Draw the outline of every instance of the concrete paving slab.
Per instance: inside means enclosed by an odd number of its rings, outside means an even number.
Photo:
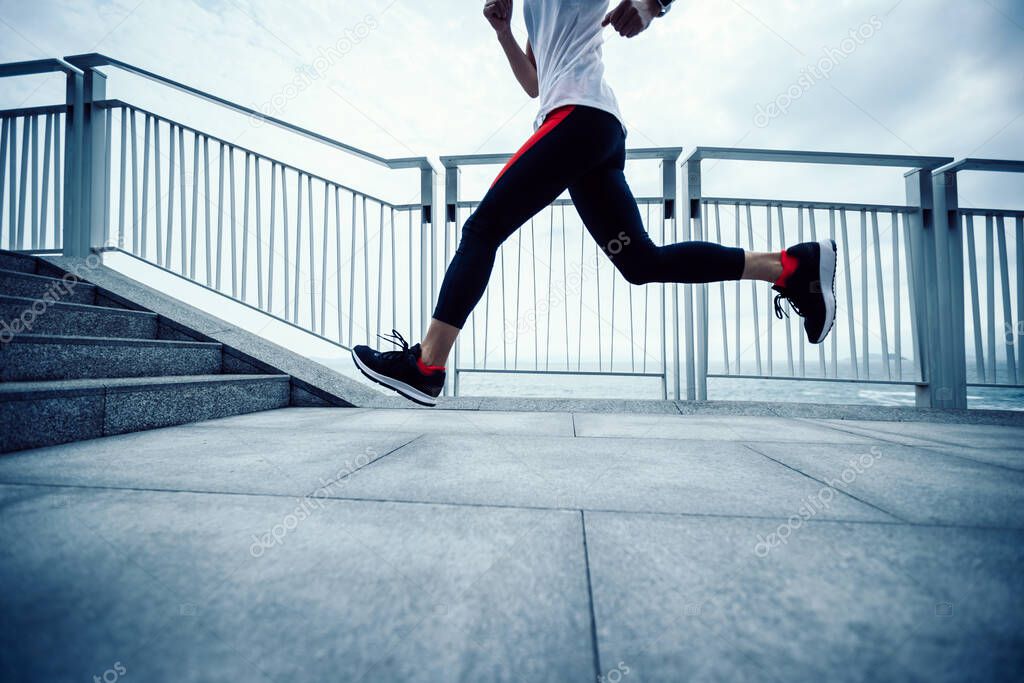
[[[605,672],[629,670],[621,681],[878,681],[882,680],[931,681],[1019,680],[1024,667],[1024,652],[1021,648],[1024,535],[1017,531],[820,522],[808,522],[767,554],[756,552],[758,538],[773,531],[761,520],[585,513],[601,669]]]
[[[870,435],[852,434],[809,422],[775,417],[742,416],[674,415],[652,415],[622,414],[614,415],[576,414],[575,423],[577,436],[688,439],[715,441],[745,441],[756,442],[765,441],[843,443],[868,443],[874,441]]]
[[[341,438],[330,438],[321,433],[307,430],[253,430],[247,427],[201,428],[191,425],[109,437],[14,453],[0,458],[0,482],[245,493],[262,493],[292,496],[304,496],[320,489],[416,438],[416,433],[350,433]],[[339,485],[331,485],[328,490],[338,494]]]
[[[972,448],[1024,449],[1024,427],[992,425],[906,423],[848,420],[825,420],[821,422],[852,433],[875,435],[879,438],[909,445],[954,445]]]
[[[449,503],[621,510],[678,513],[789,517],[821,491],[823,486],[736,443],[658,440],[533,437],[465,434],[456,436],[426,435],[370,467],[357,472],[346,481],[343,497]],[[891,521],[891,516],[840,494],[821,513],[825,518]]]
[[[873,446],[868,450],[858,446],[821,444],[802,449],[794,449],[777,444],[757,444],[755,449],[808,475],[833,484],[836,488],[882,508],[902,519],[910,522],[1024,528],[1024,473],[998,467],[932,450],[894,444]]]
[[[91,680],[120,664],[128,680],[160,681],[413,680],[421,681],[486,680],[594,681],[595,673],[580,513],[327,501],[256,556],[254,538],[287,520],[294,502],[274,497],[0,486],[2,525],[0,659],[5,680]]]

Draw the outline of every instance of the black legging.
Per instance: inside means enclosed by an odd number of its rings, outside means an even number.
[[[697,283],[741,279],[744,267],[744,250],[696,240],[663,246],[654,245],[644,227],[639,210],[624,176],[625,134],[619,121],[608,112],[576,104],[553,111],[539,129],[504,168],[464,226],[461,242],[445,275],[433,317],[461,329],[485,291],[499,246],[517,229],[568,189],[574,205],[590,233],[626,280],[635,285],[657,282]]]

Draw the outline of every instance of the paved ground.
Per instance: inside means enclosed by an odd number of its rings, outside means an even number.
[[[1020,680],[1024,664],[1024,427],[723,415],[594,414],[466,411],[288,409],[9,455],[0,459],[0,679],[35,681],[384,681],[604,681]]]

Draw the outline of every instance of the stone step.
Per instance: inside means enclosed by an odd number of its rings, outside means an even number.
[[[156,339],[158,332],[157,317],[154,313],[81,304],[58,302],[46,305],[37,299],[0,295],[0,341],[5,341],[10,337],[21,333],[68,336],[147,339]]]
[[[69,303],[94,304],[96,299],[96,287],[70,276],[66,280],[21,272],[12,270],[0,269],[0,294],[10,296],[57,301]]]
[[[4,250],[0,250],[0,269],[5,270],[21,272],[31,274],[37,273],[37,259],[30,255],[17,253]]]
[[[222,344],[214,343],[143,339],[127,339],[19,334],[0,347],[0,382],[64,380],[98,378],[144,377],[219,374],[222,369]]]
[[[0,382],[0,453],[230,416],[289,406],[290,380],[289,375],[194,375],[173,377],[149,377],[38,382]]]

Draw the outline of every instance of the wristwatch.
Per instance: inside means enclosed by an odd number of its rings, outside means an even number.
[[[661,10],[657,17],[663,17],[670,11],[673,0],[657,0]]]

